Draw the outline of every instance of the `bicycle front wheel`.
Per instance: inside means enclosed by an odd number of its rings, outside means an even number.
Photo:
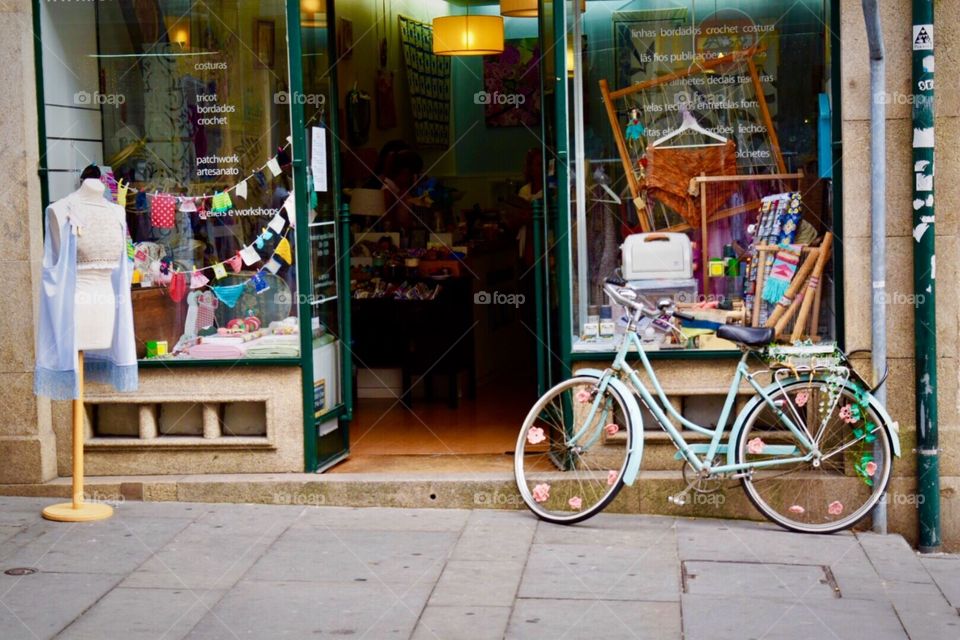
[[[527,506],[541,519],[558,524],[570,524],[582,521],[602,511],[616,496],[623,486],[623,473],[627,464],[633,436],[625,401],[615,389],[608,386],[603,393],[599,393],[597,377],[579,376],[560,383],[540,398],[527,415],[518,437],[515,454],[515,475],[518,489]]]
[[[780,411],[816,444],[819,454],[811,459],[753,468],[741,480],[750,501],[770,520],[790,530],[813,533],[831,533],[852,527],[867,516],[882,496],[891,474],[892,447],[886,426],[867,401],[865,395],[844,385],[823,380],[790,382],[771,395],[777,411],[764,402],[759,403],[747,418],[735,446],[736,462],[762,465],[782,459],[798,459],[808,451],[777,415]]]

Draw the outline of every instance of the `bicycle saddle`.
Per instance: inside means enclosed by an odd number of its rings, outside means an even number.
[[[717,337],[751,347],[760,347],[765,346],[773,340],[774,336],[774,328],[770,327],[744,327],[735,325],[725,324],[719,327],[716,332]]]

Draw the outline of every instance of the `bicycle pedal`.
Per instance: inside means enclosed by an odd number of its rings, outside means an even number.
[[[683,492],[678,494],[669,496],[668,499],[669,502],[678,506],[684,506],[687,502],[687,496],[685,492]]]

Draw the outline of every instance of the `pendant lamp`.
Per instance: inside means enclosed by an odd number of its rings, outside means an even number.
[[[498,15],[469,15],[469,4],[466,15],[436,17],[432,22],[433,34],[433,51],[434,55],[458,56],[501,54],[504,49],[504,33],[503,18]]]
[[[538,0],[500,0],[500,14],[507,17],[538,17]]]
[[[326,15],[326,0],[301,0],[300,5],[301,27],[324,28],[327,26]]]
[[[500,12],[502,16],[509,17],[538,17],[538,0],[500,0]],[[580,13],[586,12],[586,0],[580,0]]]

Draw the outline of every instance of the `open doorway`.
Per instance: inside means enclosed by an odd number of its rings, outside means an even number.
[[[339,0],[336,4],[336,75],[339,87],[341,182],[351,213],[351,353],[354,365],[354,410],[350,428],[350,457],[330,472],[478,471],[510,469],[517,430],[537,393],[537,333],[532,222],[535,201],[542,198],[544,175],[541,117],[541,53],[537,19],[504,18],[504,53],[484,56],[433,56],[430,44],[434,17],[458,15],[499,16],[499,3],[459,3],[431,0],[398,10],[385,1]]]

